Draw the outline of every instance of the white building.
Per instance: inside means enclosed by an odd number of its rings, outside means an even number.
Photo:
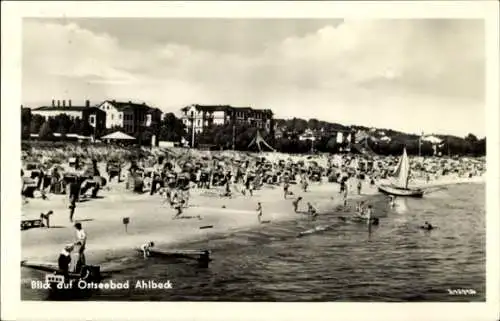
[[[124,127],[124,115],[123,111],[119,110],[118,109],[111,101],[105,101],[99,105],[100,106],[97,107],[106,112],[106,128],[119,127]]]
[[[98,108],[106,113],[106,128],[122,127],[127,134],[132,134],[139,130],[141,126],[151,126],[152,124],[156,124],[160,122],[163,114],[160,109],[151,107],[145,104],[146,103],[139,104],[131,102],[120,102],[113,100],[106,100],[97,106]]]
[[[235,123],[246,123],[268,131],[273,131],[273,114],[271,110],[264,110],[254,109],[247,107],[234,107],[226,105],[190,105],[181,109],[182,113],[182,120],[187,129],[193,128],[196,133],[202,132],[205,127],[213,125],[222,125],[230,123],[234,119]]]
[[[312,141],[316,141],[316,138],[312,130],[310,129],[306,129],[306,130],[303,134],[299,136],[299,140],[302,141],[308,140]]]

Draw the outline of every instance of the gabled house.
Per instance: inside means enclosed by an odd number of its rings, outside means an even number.
[[[144,103],[138,104],[130,101],[126,102],[121,102],[114,100],[107,100],[98,105],[98,108],[106,113],[106,128],[121,127],[123,128],[125,133],[129,134],[133,134],[142,129],[141,126],[153,126],[161,122],[162,112],[160,109],[149,106]]]

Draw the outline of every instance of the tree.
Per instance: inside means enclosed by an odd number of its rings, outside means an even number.
[[[469,133],[465,138],[465,140],[470,142],[473,143],[477,142],[478,140],[478,138],[474,135],[471,133]]]
[[[30,126],[26,124],[24,124],[23,126],[22,124],[21,138],[24,139],[29,139],[30,137]]]
[[[70,126],[69,132],[72,133],[76,134],[80,134],[81,132],[82,122],[80,118],[74,118],[72,126]]]
[[[389,154],[394,155],[398,155],[402,153],[404,146],[403,142],[396,140],[392,140],[389,144],[389,151],[388,149]]]
[[[301,134],[307,129],[308,125],[306,120],[299,118],[294,118],[288,121],[287,120],[287,124],[288,130],[289,130],[297,134]]]
[[[186,129],[181,119],[177,118],[173,113],[167,113],[163,119],[160,124],[159,133],[159,140],[167,141],[180,142],[181,138],[186,136]]]
[[[30,133],[38,134],[39,133],[41,128],[45,121],[45,119],[43,116],[39,115],[33,115],[31,119],[30,126]]]
[[[327,143],[326,148],[328,151],[333,152],[337,151],[337,144],[336,137],[333,137],[329,139]]]
[[[39,134],[39,138],[42,139],[52,139],[53,137],[53,132],[48,121],[46,122],[44,122],[40,129]]]
[[[486,137],[477,141],[474,145],[474,155],[477,156],[485,156],[486,154]]]
[[[70,132],[70,128],[72,127],[74,120],[67,115],[65,114],[60,114],[62,115],[58,115],[55,117],[56,127],[56,132],[60,133],[62,137],[66,136],[66,134]]]
[[[307,123],[307,127],[312,130],[316,130],[320,129],[320,123],[317,119],[313,118],[310,118]]]

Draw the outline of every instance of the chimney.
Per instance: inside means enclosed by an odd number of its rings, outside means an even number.
[[[87,100],[85,102],[85,107],[90,107],[90,102],[91,101]]]
[[[66,100],[63,100],[62,103],[63,107],[66,107]]]
[[[60,107],[60,100],[57,100],[57,107]]]
[[[55,107],[55,101],[56,100],[52,99],[52,107]]]
[[[68,106],[71,107],[72,105],[71,99],[69,99],[68,102]]]

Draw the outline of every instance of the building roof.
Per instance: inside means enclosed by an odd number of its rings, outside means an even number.
[[[105,139],[122,140],[135,140],[135,138],[120,131],[116,131],[116,132],[109,134],[105,136],[101,137],[101,139]]]
[[[144,108],[149,110],[152,109],[157,111],[161,111],[160,109],[151,107],[145,103],[138,104],[130,101],[128,102],[123,102],[112,100],[107,100],[102,103],[107,102],[112,105],[117,109],[121,111],[125,109],[132,109],[139,108],[144,109]]]
[[[99,108],[95,107],[78,106],[74,106],[68,107],[70,106],[62,107],[46,106],[43,106],[35,108],[31,111],[59,111],[63,112],[68,111],[83,111],[85,110],[98,111],[102,112]]]
[[[194,107],[198,110],[203,111],[211,112],[222,111],[237,111],[254,112],[258,112],[265,113],[270,115],[274,115],[272,111],[268,109],[256,109],[249,107],[236,107],[228,105],[204,105],[195,104],[181,108],[182,111],[187,111],[189,108]]]

